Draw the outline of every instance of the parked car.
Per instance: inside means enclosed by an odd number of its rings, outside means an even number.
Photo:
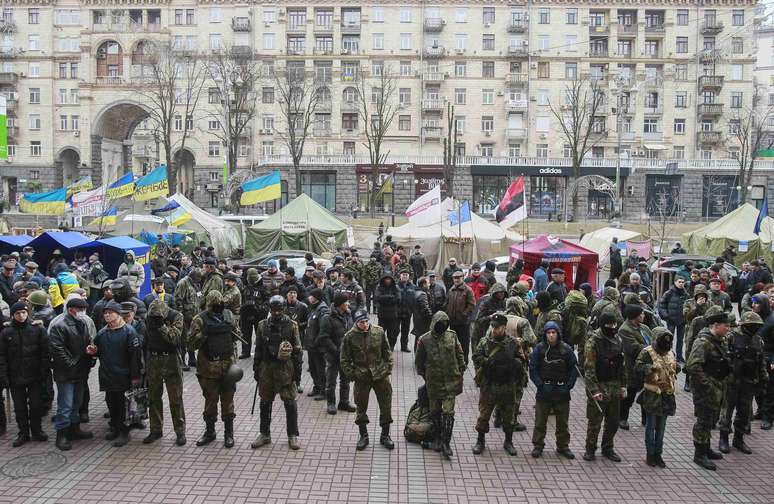
[[[495,278],[497,282],[503,284],[501,285],[507,286],[506,279],[508,271],[510,268],[510,260],[509,256],[499,256],[488,260],[496,262],[495,273]],[[486,261],[479,263],[483,266]]]
[[[255,268],[262,272],[268,269],[268,262],[271,260],[279,260],[280,257],[286,257],[288,266],[294,267],[296,277],[301,278],[305,272],[306,264],[305,255],[308,251],[298,250],[278,250],[249,259],[236,262],[241,265],[244,271],[248,268]],[[314,263],[322,262],[327,270],[332,265],[331,261],[320,256],[314,255]]]

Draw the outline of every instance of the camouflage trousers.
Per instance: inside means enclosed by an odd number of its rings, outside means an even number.
[[[545,445],[545,439],[547,431],[547,424],[548,418],[552,413],[555,415],[556,427],[555,433],[556,437],[556,446],[559,450],[568,448],[570,440],[569,423],[570,403],[569,399],[564,401],[536,401],[535,410],[535,422],[532,439],[533,446],[537,448],[543,449]]]
[[[379,408],[379,425],[383,426],[391,424],[393,420],[391,415],[392,387],[388,376],[379,380],[355,380],[353,387],[353,395],[356,407],[356,416],[355,423],[358,425],[366,425],[370,422],[367,413],[371,390],[375,392]]]
[[[695,405],[694,408],[694,414],[696,418],[692,431],[693,441],[696,444],[709,444],[711,441],[711,432],[713,427],[719,416],[719,411],[705,406]]]
[[[218,404],[220,401],[221,413],[221,419],[226,419],[235,418],[234,397],[236,389],[236,384],[228,385],[223,378],[207,378],[197,375],[205,402],[203,416],[204,420],[208,420],[216,421],[218,414]]]
[[[295,401],[297,394],[297,389],[294,380],[294,371],[291,363],[287,362],[265,362],[261,364],[260,371],[258,390],[259,395],[262,401],[273,401],[276,395],[280,395],[282,402]]]
[[[444,397],[440,398],[434,397],[429,398],[430,410],[432,414],[449,414],[453,415],[455,411],[455,397]]]
[[[587,399],[587,409],[586,413],[588,421],[586,443],[586,450],[590,452],[596,451],[600,431],[604,422],[604,429],[602,437],[601,448],[603,452],[614,449],[614,438],[619,426],[620,414],[620,395],[615,394],[605,395],[603,400],[599,401],[595,401],[589,397]]]
[[[512,431],[513,425],[516,392],[515,389],[520,388],[519,384],[512,383],[508,384],[485,384],[480,387],[479,408],[479,415],[476,424],[476,431],[485,434],[489,432],[489,423],[493,410],[497,407],[500,412],[504,431]]]
[[[718,427],[721,432],[731,432],[732,422],[733,417],[733,423],[734,431],[744,435],[745,429],[751,419],[752,402],[756,385],[744,383],[727,384],[722,408],[721,409]]]
[[[178,353],[174,353],[166,355],[159,355],[149,354],[146,366],[149,401],[149,413],[150,433],[163,433],[163,391],[165,384],[174,430],[176,434],[184,434],[186,430],[185,412],[183,401],[183,378]]]

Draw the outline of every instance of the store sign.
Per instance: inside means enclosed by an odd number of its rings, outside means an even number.
[[[560,168],[550,168],[546,167],[548,168],[541,168],[538,173],[541,175],[554,175],[563,176],[564,174],[563,170]]]
[[[573,171],[571,166],[539,166],[529,165],[525,166],[517,165],[475,165],[471,167],[471,175],[494,176],[508,176],[516,178],[521,175],[532,176],[557,177],[573,177]],[[616,173],[616,166],[589,166],[581,168],[581,175],[598,175],[610,178],[615,177]],[[625,167],[620,167],[620,174],[623,178],[629,175],[629,168]]]
[[[307,230],[307,221],[282,221],[281,225],[282,231],[290,232],[291,233],[296,233],[303,232]]]
[[[423,174],[416,174],[416,181],[415,188],[416,196],[418,197],[428,192],[437,186],[441,186],[442,194],[446,190],[443,177],[441,176],[430,174]]]

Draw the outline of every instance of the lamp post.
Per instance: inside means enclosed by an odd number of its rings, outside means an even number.
[[[735,189],[736,189],[737,193],[737,208],[741,206],[743,202],[742,201],[741,193],[742,187],[741,185],[737,185]],[[748,194],[752,191],[752,187],[753,186],[750,185],[746,186],[747,194]]]

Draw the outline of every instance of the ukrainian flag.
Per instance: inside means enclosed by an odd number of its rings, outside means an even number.
[[[42,193],[33,193],[23,195],[20,201],[19,206],[21,212],[43,215],[64,215],[67,193],[67,189],[63,187],[53,191]]]
[[[192,219],[192,215],[182,207],[178,207],[167,216],[166,215],[166,219],[171,226],[179,227],[187,222]]]
[[[67,196],[68,198],[72,195],[80,192],[89,190],[93,188],[92,180],[90,175],[89,175],[77,180],[67,186]]]
[[[274,200],[281,198],[281,185],[280,172],[276,170],[271,173],[250,181],[246,182],[241,185],[243,192],[240,199],[240,205],[245,206],[252,205],[261,202]]]
[[[91,227],[98,227],[111,226],[117,223],[117,207],[111,207],[100,215],[100,216],[91,221],[89,225]]]
[[[131,195],[135,191],[134,174],[130,171],[113,183],[107,188],[106,195],[109,200],[117,199]]]
[[[169,187],[167,175],[167,169],[166,165],[160,165],[148,174],[138,180],[135,184],[135,190],[133,198],[136,201],[143,201],[155,198],[161,196],[167,196],[169,191]]]

